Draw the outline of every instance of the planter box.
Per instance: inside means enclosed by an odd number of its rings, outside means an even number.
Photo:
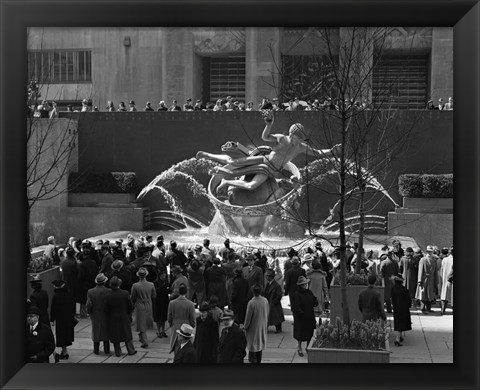
[[[308,363],[390,363],[390,357],[388,337],[386,343],[386,350],[378,351],[360,350],[342,349],[320,348],[311,347],[315,341],[313,337],[307,349]]]
[[[136,197],[134,193],[68,193],[69,201],[69,206],[76,207],[82,207],[108,205],[129,205],[135,202]]]
[[[355,320],[362,321],[362,315],[358,307],[358,297],[361,292],[368,287],[366,286],[357,286],[347,285],[347,300],[349,309],[350,317],[350,321]],[[331,303],[330,310],[330,318],[333,323],[336,317],[342,318],[341,290],[340,285],[330,285],[330,299]],[[384,287],[379,286],[374,288],[381,294],[381,299],[383,303],[384,297]]]
[[[34,276],[38,276],[38,278],[42,280],[42,288],[47,292],[50,302],[53,296],[53,287],[52,282],[55,280],[61,279],[62,275],[59,266],[54,266],[53,268],[40,272],[36,274],[31,273],[27,274],[27,298],[29,298],[33,291],[30,284],[30,280],[32,280]]]
[[[403,197],[403,208],[396,209],[396,212],[414,212],[437,213],[453,213],[453,198],[411,198]]]

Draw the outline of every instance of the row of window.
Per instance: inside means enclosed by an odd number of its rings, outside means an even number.
[[[373,94],[378,95],[383,93],[387,94],[391,107],[423,109],[426,105],[428,93],[428,54],[403,56],[399,55],[384,55],[378,63],[373,73]],[[297,97],[303,100],[309,100],[327,95],[334,96],[331,89],[334,84],[332,80],[333,65],[329,64],[326,57],[318,56],[283,55],[282,60],[280,100],[285,101]],[[40,83],[73,83],[92,82],[92,63],[91,50],[46,50],[44,51],[29,51],[28,56],[28,71],[30,80],[36,80]],[[234,57],[208,58],[203,64],[204,100],[213,101],[229,95],[234,99],[245,100],[245,82],[246,78],[245,63],[245,57],[239,56]]]

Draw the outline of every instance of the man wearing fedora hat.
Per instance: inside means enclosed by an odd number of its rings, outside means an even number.
[[[114,260],[110,267],[110,270],[105,274],[110,281],[112,277],[116,276],[123,281],[122,282],[120,288],[130,293],[132,283],[131,279],[131,275],[129,271],[125,269],[123,261],[119,260]]]
[[[358,299],[358,307],[362,315],[362,320],[364,321],[371,320],[375,321],[381,319],[386,320],[386,315],[384,309],[383,302],[381,302],[381,296],[379,292],[375,288],[376,279],[376,275],[372,273],[368,277],[368,287],[360,292]]]
[[[293,256],[290,262],[292,267],[285,273],[285,280],[284,295],[289,295],[290,305],[292,300],[293,295],[298,289],[297,282],[300,276],[306,277],[306,271],[300,267],[300,261],[298,256]]]
[[[48,244],[44,251],[43,256],[44,260],[54,265],[59,265],[60,263],[60,258],[58,254],[58,248],[56,245],[56,240],[54,236],[49,236],[47,239]]]
[[[87,296],[88,290],[95,287],[95,279],[98,272],[98,267],[92,256],[93,249],[91,249],[88,243],[82,243],[82,251],[79,256],[80,262],[79,267],[77,288],[76,302],[80,303],[80,318],[87,318],[87,312],[86,308]]]
[[[132,285],[131,296],[132,302],[135,307],[135,318],[136,330],[138,333],[140,342],[142,348],[148,348],[147,329],[153,327],[153,302],[156,297],[156,291],[153,283],[147,281],[148,271],[146,268],[142,267],[135,273],[140,280]]]
[[[267,327],[268,326],[274,325],[276,329],[276,333],[282,332],[282,324],[285,320],[283,310],[281,304],[281,300],[283,296],[282,289],[281,287],[275,279],[275,271],[272,269],[268,269],[266,272],[266,284],[265,289],[263,294],[268,301],[269,305],[269,311]]]
[[[191,341],[194,334],[194,330],[192,326],[184,323],[180,328],[176,331],[178,340],[179,348],[175,353],[173,363],[176,364],[188,364],[197,363],[197,356],[196,351]]]
[[[435,291],[438,281],[438,273],[436,269],[436,258],[433,254],[434,248],[429,245],[426,249],[427,254],[421,258],[418,268],[418,277],[417,288],[415,298],[422,302],[421,308],[423,315],[433,311],[431,309],[431,303],[435,298]]]
[[[179,295],[179,288],[181,285],[185,285],[188,292],[189,286],[189,282],[186,276],[182,274],[182,269],[180,266],[176,265],[171,267],[171,271],[172,279],[171,290],[171,294],[170,298],[171,300],[176,299]]]
[[[303,357],[304,355],[302,349],[302,342],[306,342],[307,347],[313,334],[316,324],[314,309],[318,304],[318,302],[311,290],[308,289],[309,279],[302,275],[300,275],[296,283],[298,289],[292,294],[291,303],[291,308],[294,320],[293,327],[293,335],[298,343],[298,356]]]
[[[187,259],[185,255],[182,251],[177,248],[177,242],[171,239],[170,243],[170,247],[166,254],[167,263],[171,268],[175,266],[180,266],[182,271],[181,271],[183,275],[186,275]],[[173,281],[173,272],[170,276],[170,280]]]
[[[248,283],[250,289],[255,285],[260,285],[263,289],[264,283],[264,277],[262,269],[255,264],[256,259],[255,255],[250,253],[246,256],[246,260],[247,266],[243,266],[243,275],[245,279]],[[250,299],[252,296],[250,294]]]
[[[167,317],[171,330],[170,348],[170,352],[175,351],[178,346],[176,343],[177,335],[176,330],[180,329],[182,324],[186,323],[193,327],[195,326],[195,308],[193,302],[187,299],[186,295],[188,290],[185,284],[181,284],[178,289],[178,297],[170,301],[168,306]]]
[[[219,341],[217,352],[217,363],[243,363],[246,352],[247,340],[244,331],[240,329],[238,325],[234,323],[234,312],[225,308],[220,318],[223,327]]]
[[[230,307],[233,311],[235,316],[235,322],[238,324],[243,324],[245,319],[247,305],[250,298],[250,289],[248,281],[243,277],[243,273],[242,268],[236,268],[234,271],[235,275],[232,286],[232,291]]]
[[[103,243],[101,246],[100,252],[102,256],[101,261],[100,273],[105,273],[110,271],[111,267],[112,264],[114,260],[113,257],[110,252],[110,245],[108,244]]]
[[[244,329],[246,332],[248,354],[248,358],[251,363],[261,363],[262,357],[262,351],[265,349],[267,340],[267,329],[269,310],[269,304],[267,299],[260,295],[263,289],[259,284],[252,287],[253,297],[248,303],[247,308],[244,325]]]
[[[55,340],[51,328],[39,322],[40,312],[37,306],[30,306],[27,311],[27,362],[32,363],[49,363],[49,356],[55,351]]]
[[[87,295],[87,302],[86,306],[87,312],[90,316],[92,327],[91,335],[94,346],[94,354],[99,354],[99,348],[100,342],[103,342],[103,349],[106,354],[110,354],[110,345],[108,335],[107,319],[105,309],[105,299],[111,291],[104,285],[108,280],[104,273],[100,273],[96,276],[95,281],[96,287],[88,290]]]
[[[131,317],[133,310],[133,305],[130,298],[130,294],[126,291],[121,289],[122,280],[115,275],[110,280],[111,293],[105,298],[105,309],[107,317],[109,338],[113,343],[116,356],[121,356],[122,352],[120,344],[121,342],[125,343],[128,355],[133,355],[137,353],[134,347],[131,325]]]
[[[386,307],[387,313],[392,313],[391,297],[390,292],[393,285],[393,276],[399,273],[399,267],[398,262],[392,259],[391,254],[389,248],[385,245],[382,249],[382,254],[380,257],[381,260],[379,268],[379,273],[383,279],[384,291],[384,302]]]
[[[411,298],[413,299],[415,296],[417,286],[418,270],[419,259],[414,256],[414,252],[411,247],[407,247],[405,251],[405,255],[400,259],[399,268],[399,273],[401,273],[404,280],[404,285],[408,290]]]

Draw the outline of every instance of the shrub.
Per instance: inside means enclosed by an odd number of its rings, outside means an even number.
[[[71,173],[69,176],[69,191],[72,193],[134,193],[138,192],[138,189],[136,181],[136,174],[132,172],[109,172],[107,173]]]
[[[319,348],[350,349],[369,350],[386,350],[386,340],[388,333],[385,329],[383,322],[381,320],[375,321],[370,321],[362,322],[354,320],[348,325],[343,323],[338,316],[334,324],[330,323],[323,324],[317,327],[315,331],[315,340],[312,347]]]
[[[453,174],[433,175],[428,175],[406,174],[399,177],[399,194],[404,197],[431,198],[453,198]]]
[[[349,272],[347,275],[347,279],[346,284],[349,285],[360,285],[367,286],[368,284],[368,274],[367,274],[363,272],[358,274],[354,272]],[[338,272],[335,276],[333,283],[335,285],[340,285],[340,276]],[[381,286],[381,277],[377,277],[376,281],[375,286]]]

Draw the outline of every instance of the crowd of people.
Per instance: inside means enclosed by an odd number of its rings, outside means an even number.
[[[134,100],[130,100],[127,107],[124,101],[119,102],[118,106],[112,101],[107,101],[104,111],[111,112],[162,111],[257,111],[265,110],[282,111],[318,111],[346,109],[360,110],[361,109],[369,109],[371,105],[366,101],[356,101],[352,99],[345,100],[345,105],[341,108],[341,101],[337,99],[311,99],[307,101],[301,100],[297,97],[281,103],[278,98],[264,98],[257,105],[252,101],[247,102],[227,96],[227,97],[204,103],[202,99],[197,99],[194,104],[193,99],[189,98],[183,104],[179,104],[175,98],[169,105],[163,100],[159,101],[157,107],[153,107],[151,102],[148,100],[143,108],[137,108]],[[30,108],[30,112],[35,116],[43,118],[57,118],[59,110],[55,101],[50,102],[43,100],[41,104],[36,107]],[[96,112],[101,111],[99,106],[93,104],[92,99],[83,99],[81,108],[75,108],[70,104],[66,106],[67,112]],[[442,110],[453,110],[453,100],[450,96],[446,104],[441,97],[437,106],[434,105],[433,100],[429,100],[425,109],[431,110],[435,109]]]
[[[47,362],[53,352],[55,363],[68,358],[68,348],[74,342],[74,328],[79,318],[90,318],[94,353],[99,355],[101,342],[104,354],[110,354],[110,343],[116,356],[122,356],[121,342],[130,356],[136,353],[133,341],[132,326],[137,333],[141,348],[149,348],[148,329],[155,329],[158,338],[170,338],[170,352],[174,354],[173,363],[242,363],[246,355],[251,363],[260,363],[267,343],[267,329],[271,326],[280,334],[285,319],[281,301],[283,296],[288,296],[293,317],[293,338],[298,342],[298,356],[304,356],[302,344],[311,341],[317,322],[322,323],[322,314],[328,313],[330,287],[339,271],[339,248],[323,249],[320,242],[299,252],[292,247],[286,252],[287,257],[280,259],[274,249],[265,254],[260,249],[232,248],[228,238],[217,252],[212,248],[208,239],[184,251],[173,239],[167,246],[162,235],[155,240],[150,235],[136,239],[130,234],[125,241],[119,239],[112,242],[100,240],[94,242],[70,238],[65,248],[59,248],[54,237],[49,237],[43,260],[60,266],[62,278],[53,282],[54,292],[49,309],[49,298],[38,278],[31,281],[33,292],[28,303],[27,321],[29,328],[28,362]],[[440,250],[429,245],[425,252],[408,248],[404,251],[399,241],[393,241],[393,248],[384,245],[380,254],[372,250],[357,259],[356,246],[347,244],[347,269],[355,269],[357,261],[361,261],[361,272],[367,274],[371,285],[358,299],[364,320],[386,318],[384,310],[394,313],[394,326],[398,334],[395,344],[400,346],[406,331],[411,329],[408,310],[419,302],[423,313],[428,315],[433,301],[441,299],[441,314],[445,313],[448,303],[452,303],[453,285],[453,248]],[[371,288],[380,277],[385,287],[385,301],[380,303],[379,294]],[[55,347],[60,348],[60,353],[54,353]],[[54,324],[55,338],[50,327]]]

